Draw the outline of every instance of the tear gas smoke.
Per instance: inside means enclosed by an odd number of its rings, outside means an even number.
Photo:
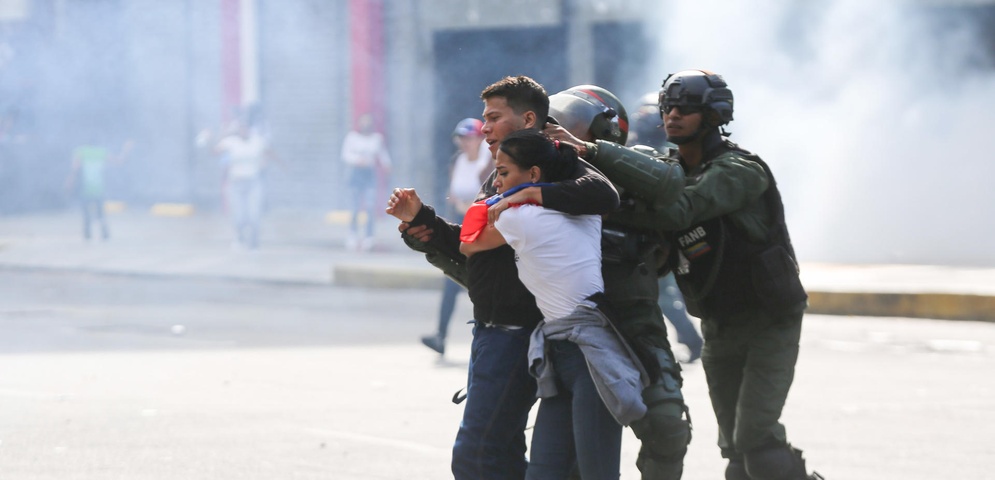
[[[985,141],[995,120],[995,74],[984,63],[985,54],[967,15],[955,16],[905,2],[867,2],[844,0],[814,4],[778,0],[744,3],[708,0],[700,2],[669,2],[658,24],[662,26],[656,83],[670,72],[691,68],[710,69],[724,76],[736,96],[735,120],[729,127],[734,141],[757,153],[772,166],[786,204],[786,213],[797,252],[802,261],[995,265],[995,255],[986,243],[995,232],[991,206],[995,203],[995,191],[986,185],[995,172]]]

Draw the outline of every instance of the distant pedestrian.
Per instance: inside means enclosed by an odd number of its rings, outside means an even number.
[[[106,169],[109,165],[123,162],[133,146],[133,141],[126,141],[117,154],[113,154],[108,148],[92,143],[83,144],[74,149],[72,157],[72,172],[67,182],[67,186],[77,194],[80,201],[83,217],[83,238],[88,241],[92,238],[91,228],[93,223],[99,224],[101,237],[104,241],[109,239],[110,234],[105,212],[106,188]]]
[[[453,140],[458,148],[450,167],[450,180],[446,200],[449,211],[447,215],[454,223],[461,224],[466,211],[477,198],[480,188],[493,168],[493,163],[488,144],[484,142],[484,136],[481,130],[483,122],[473,118],[465,118],[458,123],[453,133]],[[447,276],[443,281],[443,289],[436,334],[422,337],[422,343],[440,354],[444,354],[448,327],[455,308],[456,299],[462,288]]]
[[[235,123],[234,132],[220,139],[214,149],[215,154],[223,155],[226,173],[225,195],[232,220],[234,231],[234,248],[256,249],[259,245],[260,228],[264,195],[263,171],[269,162],[278,161],[277,156],[261,133],[242,120]]]
[[[681,360],[686,363],[692,363],[700,359],[704,341],[687,313],[683,297],[672,272],[659,278],[659,292],[658,303],[665,318],[669,321],[676,331],[677,337],[677,342],[685,346],[688,350],[688,357]]]
[[[347,248],[368,251],[373,248],[374,220],[374,198],[376,191],[378,173],[388,173],[392,164],[383,135],[375,130],[372,114],[366,113],[359,116],[354,130],[348,132],[343,143],[341,153],[342,159],[349,169],[347,176],[353,204],[350,223],[350,234],[346,243]],[[362,210],[365,214],[366,225],[365,236],[361,237],[359,231],[359,215]]]

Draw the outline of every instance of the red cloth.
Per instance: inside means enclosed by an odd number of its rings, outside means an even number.
[[[487,214],[488,206],[485,199],[471,205],[464,215],[463,222],[461,227],[460,238],[461,242],[470,243],[474,242],[486,226],[488,219]]]
[[[461,226],[460,238],[461,242],[468,243],[473,243],[479,236],[487,225],[488,221],[488,210],[489,206],[486,199],[474,203],[469,207],[464,216],[463,222]],[[522,203],[512,203],[508,207],[516,207],[527,204],[533,204],[538,205],[537,202],[530,201]]]
[[[534,186],[539,187],[553,185],[549,183],[523,183],[509,189],[505,193],[494,195],[486,199],[478,201],[471,205],[465,214],[460,233],[460,240],[465,243],[473,243],[487,225],[488,218],[487,211],[490,206],[515,193],[526,188]],[[512,203],[509,207],[516,207],[525,204],[539,204],[538,202],[530,201],[522,203]]]

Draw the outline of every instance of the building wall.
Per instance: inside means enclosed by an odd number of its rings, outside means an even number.
[[[129,180],[126,184],[115,186],[115,196],[137,201],[183,202],[192,196],[194,184],[192,172],[197,171],[192,149],[194,132],[191,100],[198,90],[197,64],[192,61],[196,47],[207,39],[194,37],[195,32],[186,26],[190,18],[182,3],[147,0],[133,0],[121,3],[120,14],[126,26],[121,35],[129,40],[122,43],[125,49],[121,63],[126,66],[126,87],[119,93],[125,100],[130,121],[116,125],[123,137],[135,139],[136,145],[132,155],[120,169]],[[215,12],[203,10],[200,15],[211,16]],[[213,76],[207,74],[205,81],[211,82]]]
[[[207,148],[193,141],[203,129],[219,130],[226,115],[221,67],[221,1],[95,0],[34,0],[26,14],[8,15],[0,40],[18,54],[0,58],[0,104],[4,118],[18,117],[17,128],[28,141],[0,141],[0,212],[67,207],[72,200],[64,188],[72,148],[93,133],[113,148],[131,137],[137,143],[131,159],[111,174],[112,196],[134,203],[183,201],[220,209],[221,166]],[[448,134],[460,118],[480,115],[480,89],[507,74],[534,75],[552,93],[579,83],[597,83],[617,93],[627,105],[657,84],[631,80],[644,75],[652,44],[646,40],[659,25],[646,22],[642,12],[656,0],[514,0],[500,3],[477,0],[401,0],[384,2],[385,130],[395,164],[390,184],[416,187],[436,203],[441,200],[452,145]],[[352,117],[348,2],[317,0],[253,0],[256,8],[260,108],[273,144],[285,163],[268,177],[271,208],[346,208],[349,203],[338,153]],[[995,1],[982,8],[968,2],[911,2],[956,17],[973,17],[990,53],[995,49]],[[979,68],[992,69],[992,55],[977,60]]]
[[[419,2],[390,2],[387,16],[389,80],[392,143],[400,158],[394,175],[396,184],[415,186],[437,205],[441,202],[447,181],[449,159],[454,150],[449,134],[457,121],[468,116],[479,117],[483,106],[478,96],[483,88],[504,76],[521,74],[533,76],[551,93],[576,85],[604,80],[607,76],[597,77],[597,57],[605,45],[596,41],[598,26],[640,23],[642,9],[652,2],[555,0],[494,2],[455,0],[435,0]],[[609,52],[601,57],[604,70],[627,70],[630,66],[618,64],[627,57]],[[623,29],[623,33],[640,36],[641,32]],[[602,82],[610,90],[617,86]]]
[[[259,21],[262,111],[269,127],[273,146],[285,164],[274,170],[268,178],[271,203],[276,206],[329,208],[343,203],[347,197],[339,154],[342,138],[350,127],[348,27],[344,2],[328,2],[321,0],[303,0],[293,2],[266,0],[261,2]]]
[[[36,0],[27,19],[14,16],[12,21],[28,24],[40,37],[21,54],[35,55],[38,81],[26,96],[23,84],[5,87],[33,100],[25,108],[34,120],[35,140],[23,156],[44,159],[31,166],[6,160],[0,171],[9,173],[7,182],[33,194],[3,201],[27,209],[66,206],[73,200],[62,189],[72,147],[83,141],[88,131],[96,131],[100,141],[114,148],[130,138],[137,142],[129,162],[111,171],[110,197],[136,204],[159,202],[192,202],[204,208],[221,208],[222,170],[207,144],[194,141],[203,130],[220,131],[227,116],[228,92],[223,74],[222,1],[95,0],[91,2]],[[479,91],[506,74],[534,74],[552,92],[576,83],[594,81],[576,71],[591,71],[592,50],[574,47],[590,43],[584,25],[591,19],[602,21],[636,15],[618,7],[632,2],[598,2],[594,5],[619,9],[614,14],[594,11],[583,1],[510,1],[498,5],[477,1],[436,0],[384,2],[385,132],[396,163],[391,184],[408,185],[441,195],[452,145],[448,135],[458,118],[480,115]],[[286,163],[268,176],[271,207],[306,208],[345,208],[349,202],[338,152],[352,117],[348,2],[255,0],[259,106],[273,144]],[[541,48],[529,43],[549,37]]]

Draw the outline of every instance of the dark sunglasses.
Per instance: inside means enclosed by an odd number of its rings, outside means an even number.
[[[663,105],[662,109],[665,114],[670,114],[671,111],[676,108],[679,110],[682,115],[689,115],[703,112],[703,106],[699,105]]]

